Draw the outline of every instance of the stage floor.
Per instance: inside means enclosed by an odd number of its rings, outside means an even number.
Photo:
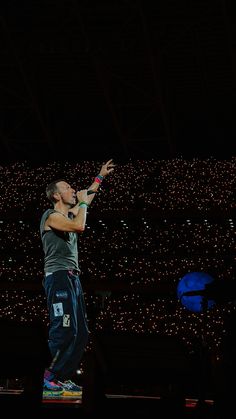
[[[104,409],[104,415],[105,417],[107,412],[109,418],[119,417],[125,414],[134,418],[150,418],[154,410],[159,419],[163,419],[168,416],[178,419],[196,418],[201,419],[217,419],[220,417],[215,414],[214,401],[210,399],[206,399],[204,402],[204,408],[199,409],[199,403],[198,399],[192,398],[186,398],[184,404],[180,407],[179,403],[175,400],[174,400],[172,405],[170,400],[164,400],[159,396],[149,396],[140,394],[136,395],[130,394],[124,394],[106,393],[106,408]],[[83,409],[82,396],[80,397],[56,396],[58,397],[44,397],[42,401],[41,411],[47,418],[47,414],[54,413],[58,415],[62,414],[63,418],[66,417],[67,412],[74,417],[76,416],[78,419],[88,417],[84,414]],[[21,395],[23,390],[7,389],[0,389],[0,396],[6,396],[9,400],[10,403],[14,403],[14,399]],[[103,411],[99,410],[99,414],[103,414]]]

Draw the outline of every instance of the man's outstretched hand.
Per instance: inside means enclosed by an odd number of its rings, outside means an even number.
[[[113,162],[113,159],[108,160],[105,164],[102,165],[102,166],[99,174],[104,177],[111,173],[114,169],[115,165],[116,166]]]

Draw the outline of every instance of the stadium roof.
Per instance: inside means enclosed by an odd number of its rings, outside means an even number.
[[[183,1],[169,0],[158,1],[116,0],[24,0],[20,2],[7,1],[1,17],[0,72],[1,144],[0,163],[4,164],[15,159],[41,162],[49,160],[128,159],[170,158],[181,155],[186,158],[214,156],[221,159],[235,155],[236,124],[235,120],[236,98],[236,34],[235,29],[236,3],[232,1],[214,0]]]

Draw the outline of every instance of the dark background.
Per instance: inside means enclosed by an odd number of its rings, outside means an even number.
[[[235,27],[236,5],[235,1],[213,0],[184,1],[168,0],[159,1],[111,0],[24,0],[6,2],[5,7],[1,6],[0,27],[1,32],[0,55],[0,139],[1,143],[0,163],[4,165],[16,160],[28,160],[37,164],[52,160],[113,159],[124,162],[128,159],[172,158],[177,156],[205,158],[211,156],[221,159],[226,159],[235,154],[236,125],[235,120],[236,90],[236,36]]]

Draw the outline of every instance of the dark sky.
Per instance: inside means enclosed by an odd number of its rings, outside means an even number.
[[[146,158],[170,158],[181,155],[186,158],[215,156],[220,159],[229,158],[235,154],[236,64],[235,1],[209,0],[188,1],[164,0],[160,2],[123,0],[116,1],[60,0],[9,1],[1,13],[0,74],[0,94],[1,122],[0,129],[1,147],[0,164],[6,164],[16,159],[40,162],[50,160],[113,159],[120,160]]]

